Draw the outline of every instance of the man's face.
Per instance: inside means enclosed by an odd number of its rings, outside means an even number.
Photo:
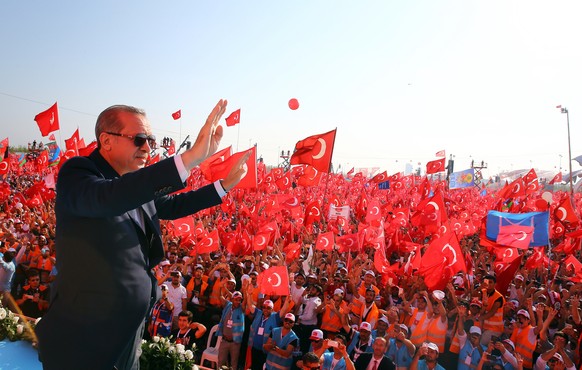
[[[378,321],[377,326],[377,330],[381,332],[385,332],[387,330],[388,326],[385,322],[381,321]]]
[[[173,274],[171,275],[172,279],[172,284],[175,285],[179,285],[180,283],[180,276],[176,274]]]
[[[294,325],[294,321],[290,319],[284,319],[284,324],[283,322],[284,327],[290,330]]]
[[[426,358],[427,362],[436,362],[438,358],[438,352],[434,350],[429,348],[427,351]]]
[[[194,274],[195,278],[199,279],[201,278],[203,274],[203,270],[201,269],[195,269]]]
[[[483,286],[487,291],[490,294],[494,292],[495,288],[495,282],[491,279],[484,279],[483,282]]]
[[[297,275],[295,278],[296,287],[297,286],[302,287],[305,283],[305,277],[304,279],[303,275]]]
[[[28,279],[31,288],[38,288],[40,284],[40,277],[38,276],[33,276]]]
[[[371,333],[370,331],[364,329],[360,329],[359,331],[361,340],[366,341],[368,341],[369,338]]]
[[[238,297],[232,299],[232,304],[234,308],[236,308],[240,307],[240,306],[242,302],[242,298]]]
[[[374,283],[375,281],[374,277],[370,274],[365,274],[364,279],[364,281],[366,285],[370,285]]]
[[[182,330],[187,329],[190,324],[189,320],[188,322],[188,317],[184,316],[179,316],[178,319],[178,327]]]
[[[177,255],[174,253],[170,253],[169,258],[169,260],[171,264],[175,263],[177,259]]]
[[[480,342],[480,335],[476,333],[473,333],[472,335],[471,333],[469,338],[472,345],[475,346]]]
[[[383,338],[377,338],[374,342],[372,347],[373,349],[374,356],[378,357],[383,356],[386,351],[387,347],[387,343],[385,339]],[[369,336],[369,331],[368,334]]]
[[[522,315],[518,315],[517,318],[517,326],[520,328],[524,328],[528,325],[530,320],[526,317]]]
[[[374,296],[375,296],[373,291],[366,291],[365,296],[365,301],[367,304],[371,304],[374,300]]]
[[[101,152],[118,174],[123,175],[135,171],[144,167],[151,149],[147,141],[139,147],[135,146],[134,140],[129,138],[103,133],[100,136],[102,145]],[[138,114],[121,111],[117,113],[118,120],[122,123],[122,129],[118,131],[109,131],[120,134],[133,136],[140,134],[151,135],[152,131],[149,122],[144,116]]]

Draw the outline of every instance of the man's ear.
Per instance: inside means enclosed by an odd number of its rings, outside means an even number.
[[[100,147],[107,151],[111,150],[112,144],[111,139],[112,141],[112,135],[110,135],[104,132],[103,132],[99,134],[98,142],[100,143]]]

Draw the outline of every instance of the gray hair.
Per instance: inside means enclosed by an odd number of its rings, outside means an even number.
[[[137,114],[141,115],[145,117],[146,115],[144,110],[136,107],[125,105],[114,105],[107,108],[99,114],[96,123],[95,128],[95,132],[98,148],[100,148],[101,144],[99,138],[101,133],[106,132],[118,132],[122,130],[123,126],[118,117],[118,112],[125,112]]]

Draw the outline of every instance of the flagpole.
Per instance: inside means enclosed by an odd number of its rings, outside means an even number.
[[[571,146],[570,132],[569,117],[569,112],[567,108],[559,106],[557,107],[561,109],[561,113],[564,114],[565,112],[567,119],[567,124],[568,140],[569,162],[569,172],[570,180],[569,178],[570,190],[570,194],[572,202],[574,202],[573,182],[572,175],[572,167]]]
[[[181,114],[180,117],[180,127],[179,138],[179,142],[182,143],[181,137],[182,133],[182,123]]]
[[[237,138],[237,147],[236,151],[238,152],[239,139],[240,135],[240,125],[238,125]]]

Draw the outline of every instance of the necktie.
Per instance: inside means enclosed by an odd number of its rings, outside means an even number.
[[[377,370],[378,366],[378,360],[374,360],[374,364],[372,370]]]

